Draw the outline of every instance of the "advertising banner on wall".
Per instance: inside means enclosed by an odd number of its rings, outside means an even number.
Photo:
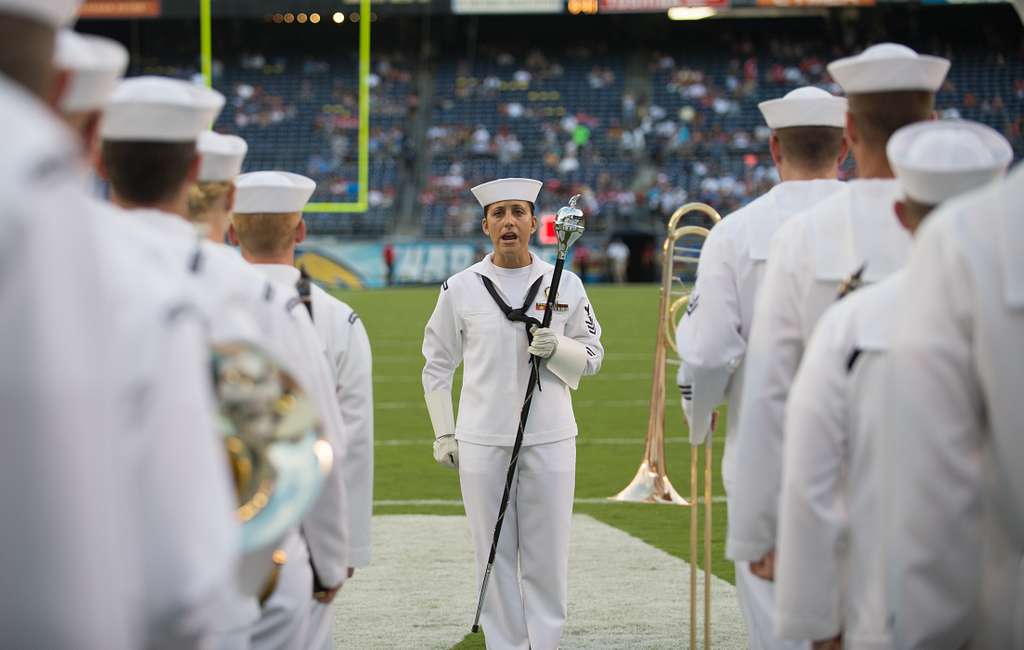
[[[457,14],[547,14],[562,13],[564,9],[564,0],[452,0],[452,13]]]
[[[161,16],[161,0],[86,0],[80,9],[79,16],[83,18],[154,18]]]
[[[330,240],[310,239],[298,248],[295,264],[303,266],[312,278],[322,286],[353,289],[385,287],[391,285],[406,285],[441,284],[444,280],[474,264],[485,252],[478,244],[464,243],[398,243],[392,245],[392,263],[389,271],[384,245],[377,243],[337,243]],[[555,246],[530,250],[540,258],[553,263],[555,255]]]
[[[696,7],[726,7],[730,5],[729,0],[600,0],[599,13],[651,13],[666,12],[670,9],[681,6]]]

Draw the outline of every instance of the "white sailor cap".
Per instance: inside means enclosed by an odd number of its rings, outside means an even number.
[[[520,200],[535,203],[540,190],[543,185],[541,181],[523,178],[505,178],[491,181],[471,188],[471,191],[482,207],[486,208],[489,205],[499,201],[510,200]]]
[[[63,112],[69,113],[98,110],[104,107],[127,68],[129,60],[128,50],[117,41],[105,37],[82,34],[66,29],[58,33],[55,51],[55,64],[58,69],[69,71],[71,75],[69,86],[61,100],[60,107]]]
[[[106,140],[125,141],[185,142],[196,140],[201,132],[207,131],[224,105],[225,99],[219,92],[193,83],[166,77],[142,76],[121,81],[108,102],[101,128],[101,137]]]
[[[234,212],[239,214],[268,213],[278,214],[301,212],[317,187],[316,183],[310,178],[297,174],[279,171],[261,171],[242,174],[235,179],[236,193]]]
[[[59,28],[71,24],[83,0],[0,0],[0,14],[7,14],[21,16],[37,21],[55,28]]]
[[[202,158],[198,181],[206,182],[232,181],[240,174],[242,165],[249,146],[243,138],[233,135],[225,135],[210,131],[205,131],[199,135],[197,142],[197,149]]]
[[[768,126],[772,129],[807,126],[821,126],[843,128],[846,120],[847,102],[845,98],[837,97],[824,90],[807,86],[791,91],[781,98],[761,102],[758,106]]]
[[[1013,151],[1008,141],[994,129],[976,122],[959,120],[917,122],[897,130],[889,140],[887,146],[887,156],[896,177],[899,181],[907,198],[928,205],[936,205],[956,195],[978,187],[1004,173],[1012,159]]]
[[[918,54],[909,47],[893,43],[881,43],[868,48],[856,56],[839,59],[828,64],[828,72],[847,94],[918,90],[936,92],[941,86],[950,67],[950,61],[940,57]]]

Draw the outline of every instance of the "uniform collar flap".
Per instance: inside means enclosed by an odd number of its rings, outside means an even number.
[[[254,264],[253,266],[259,270],[267,278],[275,282],[288,285],[294,287],[301,276],[300,270],[293,266],[281,264]]]
[[[884,351],[889,349],[901,309],[902,289],[904,282],[904,272],[900,270],[874,285],[864,288],[849,298],[859,301],[854,306],[858,323],[856,334],[856,344],[858,348],[871,351]]]
[[[771,240],[777,229],[791,217],[825,198],[843,186],[839,180],[818,180],[782,182],[774,186],[764,197],[764,206],[757,206],[757,213],[751,216],[751,234],[750,257],[756,261],[764,261],[768,259]]]
[[[876,282],[903,266],[910,244],[910,236],[900,225],[892,208],[899,192],[897,181],[889,179],[853,180],[844,189],[818,205],[809,214],[815,261],[815,278],[820,281],[841,282],[861,267],[866,267],[862,278],[867,282]]]
[[[469,268],[473,272],[489,278],[500,288],[500,277],[495,270],[496,268],[492,261],[493,253],[488,253],[484,259]],[[532,262],[531,269],[528,280],[528,284],[532,284],[537,278],[548,273],[553,269],[553,265],[550,264],[531,253]]]
[[[199,239],[199,235],[194,227],[182,217],[156,209],[141,208],[127,211],[133,217],[139,219],[162,234],[171,235],[181,238]]]

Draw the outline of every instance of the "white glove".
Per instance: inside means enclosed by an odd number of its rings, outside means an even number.
[[[434,458],[436,462],[447,467],[454,469],[458,469],[458,444],[453,433],[435,439],[433,447]]]
[[[458,468],[458,444],[454,437],[455,425],[450,391],[438,390],[425,394],[425,400],[435,437],[433,450],[435,461],[450,468]]]
[[[551,328],[539,328],[535,326],[530,330],[533,335],[533,340],[527,351],[532,355],[546,359],[551,357],[557,349],[558,345],[558,336]]]

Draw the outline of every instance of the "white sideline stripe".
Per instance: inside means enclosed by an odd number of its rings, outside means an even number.
[[[616,408],[643,406],[649,405],[649,399],[636,399],[632,400],[596,400],[574,401],[573,406],[579,408],[611,407]],[[426,409],[422,400],[415,401],[375,402],[375,408],[386,410],[395,410],[411,408]]]
[[[406,506],[415,507],[446,506],[459,507],[463,505],[462,499],[410,499],[408,500],[374,500],[374,506]],[[615,501],[607,498],[576,498],[573,503],[583,505],[614,505],[626,502]],[[726,497],[722,495],[716,495],[712,497],[712,503],[726,503]]]
[[[477,598],[472,544],[465,516],[390,515],[373,517],[373,563],[357,572],[335,599],[334,649],[391,648],[446,649],[461,641],[467,633]],[[675,649],[685,647],[689,633],[689,564],[624,532],[584,515],[573,515],[570,547],[568,617],[561,647],[567,650],[582,650],[614,648]],[[746,648],[749,643],[733,585],[712,576],[712,646],[717,649]],[[698,608],[703,603],[703,573],[698,571]]]
[[[621,381],[650,380],[652,376],[651,373],[602,373],[586,378],[586,382],[601,381]],[[408,373],[400,375],[374,375],[373,380],[377,383],[414,383],[419,384],[422,380],[420,375],[415,373]]]
[[[400,355],[390,354],[376,355],[372,358],[375,364],[383,364],[406,363],[414,360],[417,363],[422,363],[423,358],[420,353]],[[651,352],[637,353],[620,352],[618,353],[607,353],[604,357],[604,361],[628,361],[653,360],[653,349]]]
[[[576,442],[577,446],[628,446],[641,445],[645,442],[642,436],[638,435],[637,437],[627,438],[577,437]],[[375,440],[375,446],[389,447],[408,446],[427,447],[432,445],[433,440],[397,439]],[[687,437],[668,437],[664,439],[666,444],[690,444]]]

